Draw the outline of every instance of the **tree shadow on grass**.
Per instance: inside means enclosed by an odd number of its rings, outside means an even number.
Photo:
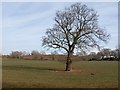
[[[66,71],[64,69],[58,68],[44,67],[33,67],[20,65],[18,66],[4,66],[2,67],[3,71],[6,70],[36,70],[49,71]]]
[[[32,70],[32,71],[34,70],[37,71],[35,70],[40,71],[46,71],[59,72],[80,72],[84,70],[72,68],[72,70],[70,71],[65,71],[65,69],[61,68],[45,67],[36,67],[28,66],[18,65],[20,66],[16,65],[18,66],[3,66],[2,70],[3,68],[3,72],[5,70]]]

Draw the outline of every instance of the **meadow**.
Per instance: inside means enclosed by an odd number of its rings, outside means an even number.
[[[46,61],[30,60],[12,59],[5,59],[7,60],[2,60],[2,74],[3,72],[2,78],[2,82],[3,88],[117,88],[118,86],[118,61],[81,61],[75,62],[73,61],[72,65],[73,69],[70,71],[64,71],[65,67],[65,62],[53,61]]]
[[[0,55],[0,89],[2,89],[2,57]]]

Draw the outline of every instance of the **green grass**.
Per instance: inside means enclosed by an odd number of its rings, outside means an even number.
[[[69,72],[66,72],[64,71],[65,67],[65,63],[54,61],[44,61],[26,60],[16,60],[12,59],[14,60],[3,60],[3,64],[2,62],[3,68],[3,78],[2,82],[3,84],[3,88],[114,88],[118,87],[118,62],[116,61],[85,61],[73,62],[72,64],[73,70]],[[93,74],[95,75],[91,75],[91,73]],[[58,71],[55,71],[56,70]]]
[[[0,55],[0,89],[2,89],[2,59]]]

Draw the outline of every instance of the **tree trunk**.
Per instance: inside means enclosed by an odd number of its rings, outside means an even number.
[[[72,68],[71,63],[72,65],[72,63],[71,59],[72,53],[68,54],[67,57],[66,67],[65,71],[70,71]]]

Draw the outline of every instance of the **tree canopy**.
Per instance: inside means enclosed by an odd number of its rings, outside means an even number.
[[[64,49],[67,52],[68,56],[67,60],[67,64],[72,62],[71,61],[70,58],[73,54],[75,50],[84,51],[90,48],[91,46],[92,48],[95,47],[100,48],[100,41],[107,42],[107,41],[109,38],[109,33],[108,35],[104,28],[101,28],[98,23],[98,16],[99,16],[95,10],[87,7],[86,5],[80,3],[76,3],[70,6],[71,7],[66,8],[62,11],[57,11],[55,18],[55,23],[52,28],[47,29],[46,35],[43,37],[43,41],[42,45],[45,46],[52,48],[60,48]]]

